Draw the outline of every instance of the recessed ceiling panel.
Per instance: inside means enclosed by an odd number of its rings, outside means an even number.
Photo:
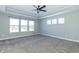
[[[39,18],[46,16],[59,12],[63,10],[66,10],[64,9],[72,6],[73,5],[69,6],[71,5],[46,5],[46,7],[42,9],[48,11],[46,12],[40,11],[38,14],[36,8],[32,5],[7,5],[6,8],[9,8],[22,12],[27,15],[34,17],[41,17]]]

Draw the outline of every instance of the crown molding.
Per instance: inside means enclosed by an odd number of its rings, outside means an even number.
[[[18,15],[30,18],[34,19],[38,19],[37,18],[36,16],[29,15],[29,12],[16,9],[12,8],[6,7],[6,13],[9,14]],[[30,12],[30,14],[31,14],[31,13]]]
[[[38,19],[38,17],[36,16],[32,16],[31,12],[30,15],[28,11],[24,11],[12,8],[10,8],[6,6],[0,6],[1,10],[0,8],[0,12],[8,15],[14,15],[21,16],[31,19]]]
[[[66,8],[60,10],[62,11],[57,10],[59,11],[55,13],[53,13],[53,14],[42,17],[39,17],[39,19],[43,19],[55,16],[67,13],[72,12],[78,10],[79,10],[79,7],[73,7],[75,8],[71,7]]]
[[[79,7],[77,6],[73,6],[67,7],[60,9],[62,8],[55,10],[52,14],[42,17],[40,17],[37,13],[37,16],[34,15],[34,17],[30,12],[30,15],[28,11],[25,11],[19,10],[5,6],[0,6],[1,10],[0,11],[7,14],[16,15],[25,17],[31,19],[42,19],[52,17],[58,15],[59,15],[70,12],[77,10],[79,10]],[[51,12],[53,11],[52,9]],[[21,11],[22,11],[22,12],[21,13]]]

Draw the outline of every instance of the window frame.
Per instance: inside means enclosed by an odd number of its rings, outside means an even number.
[[[28,27],[29,27],[28,30],[30,32],[35,31],[35,21],[31,20],[28,21]],[[29,21],[30,22],[31,21],[33,21],[33,25],[30,25]],[[33,30],[30,30],[30,26],[33,26]]]
[[[52,21],[51,20],[47,20],[47,24],[50,25],[52,24]]]
[[[20,22],[20,31],[23,32],[28,32],[28,25],[28,20],[24,19],[21,19]],[[27,21],[27,24],[25,25],[23,25],[24,26],[26,26],[27,28],[27,30],[26,31],[22,31],[22,25],[21,21],[22,22],[23,21]]]
[[[20,25],[19,20],[20,19],[17,18],[9,17],[9,33],[16,33],[20,32],[19,27],[19,23]],[[11,25],[11,19],[13,19],[18,20],[18,25]],[[18,31],[11,31],[11,26],[18,26]]]
[[[57,23],[57,19],[52,19],[51,22],[51,24],[56,25]]]
[[[65,22],[65,21],[64,17],[60,17],[62,18],[58,18],[58,24],[64,24]],[[62,19],[62,23],[61,21]]]

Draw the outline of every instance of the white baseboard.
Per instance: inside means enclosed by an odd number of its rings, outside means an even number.
[[[5,40],[15,38],[23,37],[28,36],[36,35],[39,34],[39,33],[35,34],[31,34],[29,35],[17,36],[13,37],[1,38],[0,40]]]
[[[38,34],[33,34],[21,36],[11,37],[4,38],[0,39],[0,40],[4,40],[9,39],[21,37],[30,36],[39,34],[47,36],[53,37],[66,40],[70,41],[77,42],[79,43],[79,41],[77,40],[72,39],[63,37],[58,36],[54,35],[45,34],[37,33]]]
[[[79,41],[77,40],[72,39],[63,37],[57,36],[55,35],[43,34],[42,35],[53,37],[66,40],[75,42],[79,43]]]

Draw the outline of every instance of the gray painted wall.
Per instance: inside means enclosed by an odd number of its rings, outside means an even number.
[[[62,37],[67,38],[73,39],[74,40],[78,40],[79,42],[79,25],[78,27],[79,23],[79,11],[74,11],[74,12],[63,14],[51,17],[43,19],[39,20],[41,19],[36,20],[38,19],[32,19],[30,20],[35,20],[35,31],[33,32],[25,32],[13,33],[9,33],[9,16],[20,18],[24,18],[28,19],[28,18],[21,16],[16,15],[12,15],[1,13],[0,14],[0,40],[8,38],[12,38],[16,37],[25,36],[33,35],[38,33],[52,35],[53,37],[53,35]],[[55,24],[57,25],[47,25],[46,22],[48,19],[59,18],[61,17],[64,17],[65,19],[65,24],[61,25]]]
[[[22,18],[27,19],[27,18],[15,15],[10,15],[12,14],[8,15],[10,14],[5,14],[0,12],[0,40],[2,40],[8,38],[13,38],[23,36],[27,36],[37,34],[39,31],[39,27],[38,20],[36,19],[30,19],[35,21],[35,31],[33,32],[24,32],[14,33],[10,33],[9,30],[9,16],[20,18]]]
[[[79,41],[79,11],[75,11],[73,12],[64,14],[51,17],[43,19],[40,20],[40,32],[41,34],[45,34],[53,36],[53,35],[61,37],[70,39],[74,40]],[[48,19],[61,18],[59,17],[64,17],[65,19],[65,24],[60,25],[58,24],[54,25],[50,25],[46,24],[46,22]]]

